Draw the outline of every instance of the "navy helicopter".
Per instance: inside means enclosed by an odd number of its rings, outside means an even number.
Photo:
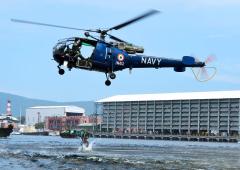
[[[190,56],[183,56],[182,59],[174,59],[158,57],[143,55],[144,51],[144,48],[139,46],[134,45],[108,33],[113,30],[118,30],[122,28],[145,18],[154,15],[160,11],[154,10],[150,10],[141,15],[115,26],[108,29],[83,29],[42,23],[23,20],[15,19],[10,19],[14,22],[18,22],[27,24],[31,24],[69,29],[84,31],[85,38],[77,37],[73,37],[61,40],[53,47],[53,58],[58,64],[59,75],[63,75],[65,72],[62,66],[66,66],[70,70],[73,68],[83,69],[93,71],[103,72],[106,76],[105,86],[111,85],[110,79],[115,80],[116,76],[115,72],[128,68],[130,71],[134,68],[161,68],[172,67],[175,72],[184,72],[187,67],[193,68],[194,67],[202,68],[202,70],[197,73],[194,72],[195,77],[199,80],[199,76],[203,74],[207,75],[204,81],[211,79],[215,73],[210,77],[207,74],[205,67],[207,62],[197,61],[194,57]],[[90,56],[83,56],[81,52],[84,47],[89,46],[93,48]],[[100,35],[99,37],[94,36],[89,33],[96,33]],[[108,41],[104,39],[107,37],[114,41]]]

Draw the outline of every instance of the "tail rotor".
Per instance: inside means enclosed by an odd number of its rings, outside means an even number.
[[[210,62],[211,63],[216,60],[216,57],[213,55],[209,55],[204,62],[205,64],[205,66],[203,67],[198,68],[198,70],[197,70],[193,68],[192,67],[192,71],[193,73],[195,78],[200,82],[206,82],[210,80],[216,75],[217,71],[216,67],[207,66]],[[200,61],[197,59],[195,59],[195,61]]]

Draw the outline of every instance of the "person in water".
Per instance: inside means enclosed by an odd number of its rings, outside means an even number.
[[[89,134],[85,129],[80,131],[80,136],[83,144],[84,144],[88,147],[89,146],[88,137],[89,139]]]

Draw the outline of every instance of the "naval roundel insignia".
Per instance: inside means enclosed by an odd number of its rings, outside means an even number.
[[[122,54],[118,54],[117,59],[118,57],[118,61],[120,61],[120,62],[124,60],[124,55]]]

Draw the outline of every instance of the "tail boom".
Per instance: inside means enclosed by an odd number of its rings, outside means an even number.
[[[176,68],[195,67],[204,67],[206,63],[202,62],[196,62],[194,58],[190,56],[184,56],[182,60],[177,59],[165,58],[155,57],[151,56],[137,55],[133,55],[135,56],[131,56],[131,60],[130,65],[129,63],[130,68],[158,68],[171,67]]]

